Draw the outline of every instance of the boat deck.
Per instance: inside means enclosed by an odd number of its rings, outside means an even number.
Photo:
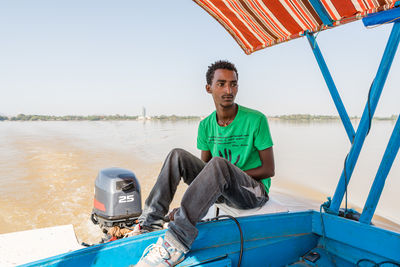
[[[337,216],[310,210],[309,211],[262,215],[243,217],[237,219],[243,232],[244,242],[241,266],[355,266],[358,261],[364,259],[379,263],[385,261],[400,262],[400,234],[346,219]],[[165,234],[165,230],[154,232],[98,245],[27,264],[27,266],[128,266],[137,262],[140,258],[144,249]],[[223,220],[198,223],[199,234],[186,258],[179,266],[238,266],[240,247],[240,237],[237,225],[233,220],[223,219]],[[317,252],[320,257],[314,264],[303,257],[311,251]],[[385,242],[381,242],[382,238]]]

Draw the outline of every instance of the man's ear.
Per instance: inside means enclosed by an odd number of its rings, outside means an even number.
[[[212,87],[208,84],[205,86],[207,93],[211,94],[212,93],[211,88]]]

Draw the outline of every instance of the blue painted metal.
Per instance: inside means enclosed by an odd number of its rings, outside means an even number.
[[[321,215],[318,211],[313,214],[313,228],[312,232],[323,236],[322,223],[324,223],[325,231],[325,246],[329,251],[329,242],[335,242],[332,251],[340,251],[340,255],[354,263],[361,257],[374,259],[379,261],[386,260],[390,260],[400,262],[400,233],[397,233],[379,228],[371,225],[363,224],[359,222],[343,218],[335,215],[324,213],[322,214],[323,220],[321,220]],[[320,241],[322,242],[322,237]]]
[[[349,153],[343,170],[330,206],[326,211],[330,213],[337,214],[346,189],[346,184],[345,179],[349,182],[366,136],[369,130],[370,118],[372,119],[378,102],[385,82],[398,46],[400,39],[400,23],[396,22],[393,26],[389,39],[374,81],[371,87],[370,98],[370,104],[368,109],[368,101],[365,107],[354,141]]]
[[[332,26],[333,21],[328,14],[328,13],[323,6],[319,0],[309,0],[310,4],[311,4],[318,15],[321,19],[324,25]]]
[[[333,252],[327,250],[325,247],[320,246],[312,250],[320,254],[320,258],[316,263],[316,265],[311,265],[313,266],[334,267],[339,267],[337,266],[344,267],[354,267],[354,263],[350,260],[342,255],[337,253],[331,253]]]
[[[373,253],[367,253],[363,250],[331,239],[327,239],[323,246],[324,250],[323,251],[327,260],[335,259],[335,262],[341,262],[335,266],[350,266],[354,267],[357,262],[361,259],[368,259],[378,263],[385,261],[394,261],[385,257],[382,257]],[[372,267],[374,265],[360,265],[363,266],[368,266]],[[318,247],[322,247],[319,244]],[[320,264],[324,267],[325,265]]]
[[[355,136],[355,132],[348,115],[342,101],[334,82],[317,43],[315,38],[312,33],[307,32],[306,35],[319,66],[324,78],[336,107],[341,119],[344,126],[349,139],[352,144]]]
[[[362,19],[364,26],[371,26],[378,25],[391,22],[396,22],[400,21],[400,10],[399,8],[396,8],[376,13],[374,13]]]
[[[286,265],[293,262],[317,245],[318,236],[312,233],[312,211],[287,214],[276,214],[272,216],[265,215],[242,218],[238,218],[243,231],[245,241],[242,262],[242,266],[257,266],[261,265],[268,266]],[[164,235],[166,231],[158,231],[147,234],[115,241],[56,256],[29,264],[24,266],[69,266],[73,267],[80,266],[126,266],[136,263],[140,258],[145,248],[152,243],[156,242],[157,238]],[[201,264],[205,266],[214,261],[229,257],[233,267],[237,265],[240,247],[240,239],[236,224],[231,220],[221,220],[216,222],[198,223],[199,234],[186,258],[179,266],[191,266]]]
[[[385,183],[385,181],[400,147],[400,114],[395,126],[386,149],[380,165],[375,178],[373,184],[371,188],[365,205],[361,216],[359,221],[363,223],[370,223],[374,213]]]
[[[210,262],[206,264],[201,264],[196,266],[202,267],[200,266],[215,267],[231,267],[232,265],[231,260],[229,258],[225,258],[225,259],[218,260]]]
[[[371,259],[378,262],[385,260],[400,262],[400,234],[328,214],[322,214],[325,227],[325,233],[324,246],[319,245],[322,239],[321,214],[315,211],[306,211],[283,214],[262,215],[249,217],[243,217],[238,219],[242,227],[245,241],[242,266],[301,266],[299,259],[311,250],[321,253],[321,258],[316,266],[353,266],[361,258]],[[163,236],[166,231],[158,231],[134,237],[119,240],[60,255],[25,265],[23,266],[63,266],[67,267],[86,266],[127,266],[138,261],[143,251],[149,244],[154,243],[159,236]],[[240,242],[235,223],[227,220],[212,222],[198,224],[199,235],[187,257],[179,266],[222,266],[215,263],[237,266]]]

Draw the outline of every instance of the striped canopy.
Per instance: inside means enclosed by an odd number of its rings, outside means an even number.
[[[303,36],[306,31],[313,32],[317,32],[362,18],[369,14],[393,8],[395,4],[396,0],[193,0],[218,21],[233,37],[242,48],[246,54],[250,54],[255,51],[283,42]]]

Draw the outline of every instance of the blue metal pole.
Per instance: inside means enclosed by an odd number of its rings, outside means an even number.
[[[334,82],[317,43],[315,38],[312,33],[307,32],[306,34],[313,52],[328,87],[329,91],[337,109],[344,126],[349,139],[352,144],[355,136],[355,132],[348,115],[342,101]]]
[[[377,173],[375,179],[371,188],[365,205],[359,221],[363,223],[369,224],[370,223],[374,213],[383,189],[385,182],[394,160],[398,152],[400,145],[400,114],[395,126],[386,149]]]
[[[315,10],[322,21],[324,25],[328,25],[328,26],[332,25],[332,20],[323,6],[320,1],[321,0],[309,0],[314,9]]]
[[[330,206],[326,211],[330,213],[337,214],[347,186],[345,181],[349,182],[365,138],[368,132],[370,124],[370,119],[372,120],[380,96],[398,46],[400,38],[400,22],[393,23],[394,24],[388,41],[375,79],[371,87],[370,98],[365,107],[354,141],[347,158],[344,169],[342,173]]]

